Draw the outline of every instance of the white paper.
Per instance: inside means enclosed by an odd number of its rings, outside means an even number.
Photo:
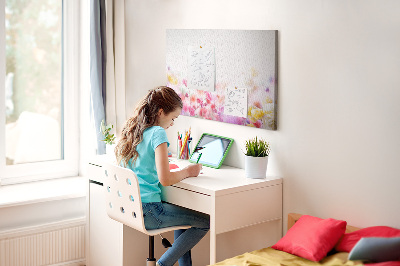
[[[247,88],[246,88],[227,87],[225,91],[225,97],[224,114],[229,115],[240,117],[247,118]]]
[[[214,49],[208,48],[196,48],[192,46],[188,46],[188,88],[193,89],[211,91],[215,91],[215,58]]]

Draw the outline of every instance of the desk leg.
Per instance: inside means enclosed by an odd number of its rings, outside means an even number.
[[[210,215],[210,263],[211,265],[216,263],[217,248],[216,223],[216,212],[215,197],[213,200],[212,209]]]
[[[210,229],[210,263],[211,265],[216,263],[216,239],[215,228],[214,231],[212,226]]]

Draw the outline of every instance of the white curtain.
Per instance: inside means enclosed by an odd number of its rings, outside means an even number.
[[[94,125],[96,134],[97,146],[97,154],[105,154],[105,143],[101,140],[104,138],[100,129],[101,120],[105,119],[106,85],[105,67],[107,63],[106,58],[105,26],[105,0],[91,0],[90,3],[90,97],[90,106],[91,116],[94,121]]]
[[[106,92],[107,96],[106,101],[106,117],[107,123],[110,123],[114,125],[116,135],[118,139],[121,130],[126,119],[125,114],[125,0],[120,0],[116,1],[110,0],[106,0],[106,33],[107,55],[106,80]]]
[[[99,129],[101,121],[104,119],[107,124],[111,124],[115,127],[111,133],[115,134],[117,138],[125,120],[125,52],[125,1],[121,0],[116,1],[110,0],[91,0],[91,30],[90,51],[91,57],[90,64],[91,86],[91,112],[96,132],[97,142],[97,154],[105,154],[105,145],[102,139],[104,138]]]

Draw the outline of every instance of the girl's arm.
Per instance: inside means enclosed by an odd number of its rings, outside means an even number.
[[[161,143],[155,150],[155,159],[158,177],[160,182],[163,186],[169,186],[175,184],[188,177],[195,177],[199,175],[201,168],[201,164],[193,164],[179,171],[174,172],[170,172],[169,165],[167,143]]]

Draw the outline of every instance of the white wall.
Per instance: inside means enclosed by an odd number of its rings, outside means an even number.
[[[282,176],[284,180],[284,214],[295,212],[313,215],[325,218],[332,217],[345,220],[356,226],[386,225],[400,227],[400,136],[400,47],[400,1],[355,0],[305,0],[301,1],[275,0],[268,1],[260,0],[167,0],[126,0],[126,114],[130,115],[136,102],[152,87],[166,84],[165,57],[165,29],[237,29],[278,30],[278,131],[269,131],[181,116],[168,134],[173,148],[177,129],[181,131],[191,125],[195,139],[204,131],[234,138],[236,142],[226,160],[227,164],[239,167],[244,167],[244,159],[240,150],[245,139],[258,135],[267,139],[272,143],[268,174]]]

